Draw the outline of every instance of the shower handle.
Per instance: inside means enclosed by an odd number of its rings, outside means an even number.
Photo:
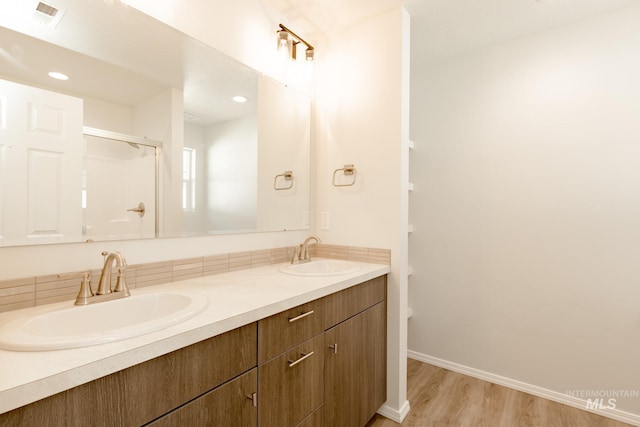
[[[140,202],[137,207],[131,208],[132,209],[127,209],[128,212],[137,212],[140,217],[144,217],[146,209],[145,210],[145,206],[143,202]]]

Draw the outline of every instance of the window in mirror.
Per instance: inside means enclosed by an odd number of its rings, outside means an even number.
[[[183,150],[183,210],[186,212],[195,212],[196,200],[195,192],[196,186],[196,150],[192,148],[186,147]]]

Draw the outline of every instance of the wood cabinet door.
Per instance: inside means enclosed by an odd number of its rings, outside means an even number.
[[[314,338],[258,367],[259,383],[259,390],[258,395],[259,403],[258,414],[260,427],[292,427],[303,420],[323,403],[324,397],[324,362],[323,357],[324,335],[320,334]]]
[[[386,355],[385,351],[386,327],[385,302],[382,302],[343,322],[325,332],[325,424],[334,427],[349,427],[364,426],[386,399]]]
[[[257,389],[257,369],[255,368],[245,374],[209,392],[202,396],[153,422],[149,426],[157,427],[168,426],[213,426],[255,427],[257,423],[257,400],[255,396]]]

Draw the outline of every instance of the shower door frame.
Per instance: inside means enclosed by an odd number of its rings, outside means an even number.
[[[87,136],[93,136],[120,142],[136,144],[154,148],[155,158],[155,174],[154,178],[155,182],[155,219],[154,233],[156,238],[159,237],[159,225],[160,221],[159,208],[160,178],[159,174],[160,168],[160,156],[162,149],[162,142],[119,133],[85,126],[83,129],[83,134]]]

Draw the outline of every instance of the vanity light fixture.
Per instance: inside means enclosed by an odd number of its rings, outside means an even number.
[[[279,24],[280,30],[277,31],[278,37],[278,50],[289,57],[290,59],[295,61],[297,58],[297,46],[301,43],[306,46],[305,55],[305,60],[310,61],[314,61],[314,47],[306,41],[282,24]]]
[[[244,96],[238,95],[234,96],[233,96],[232,100],[238,103],[243,103],[247,102],[248,99]]]

